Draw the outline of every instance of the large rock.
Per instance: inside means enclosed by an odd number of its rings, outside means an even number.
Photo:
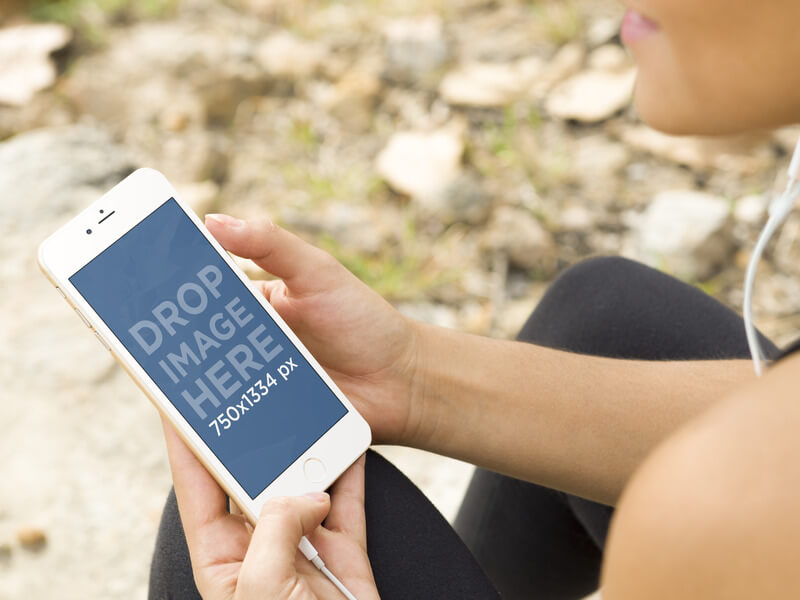
[[[106,132],[92,127],[78,125],[59,128],[38,130],[18,135],[0,144],[0,196],[3,200],[3,210],[0,214],[0,223],[22,230],[41,224],[54,225],[72,215],[135,169],[133,159],[126,150],[114,142]]]
[[[641,217],[634,233],[633,254],[640,260],[689,280],[704,280],[711,276],[720,264],[731,260],[733,240],[731,234],[732,221],[730,204],[726,199],[695,191],[677,190],[664,192],[656,196]]]
[[[46,24],[25,24],[0,29],[0,103],[16,106],[22,106],[29,102],[35,93],[52,85],[56,77],[56,69],[50,58],[51,53],[64,47],[72,37],[71,31],[63,25],[52,23]]]
[[[620,70],[592,69],[583,72],[559,84],[547,97],[546,108],[549,114],[557,118],[588,123],[595,123],[609,119],[629,104],[632,94],[636,76],[636,69],[631,67]]]
[[[644,125],[637,125],[622,129],[621,139],[634,149],[648,152],[656,156],[701,172],[716,170],[732,172],[742,175],[752,175],[768,169],[774,159],[770,146],[770,138],[768,134],[751,134],[711,138],[707,137],[671,136],[654,130]]]

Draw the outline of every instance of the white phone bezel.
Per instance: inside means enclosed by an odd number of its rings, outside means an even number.
[[[368,448],[371,442],[371,433],[368,425],[341,391],[270,304],[255,288],[245,274],[208,231],[198,217],[180,198],[176,191],[162,174],[152,169],[139,169],[133,173],[46,239],[39,247],[38,260],[40,268],[99,337],[154,404],[165,416],[218,482],[251,521],[255,522],[264,502],[272,496],[296,495],[325,489]],[[347,409],[345,415],[254,499],[250,497],[221,462],[73,285],[68,279],[169,199],[173,198],[253,295]],[[303,465],[310,458],[320,459],[325,466],[325,477],[313,483],[305,475]],[[99,225],[99,220],[113,211],[113,215]],[[86,233],[87,229],[92,229],[91,236]]]

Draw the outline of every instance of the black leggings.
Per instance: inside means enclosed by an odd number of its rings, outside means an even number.
[[[476,470],[454,525],[457,534],[415,486],[392,465],[375,452],[368,452],[366,466],[366,513],[369,555],[382,599],[497,599],[499,592],[505,600],[532,599],[560,600],[580,598],[596,589],[605,540],[613,508],[481,469]],[[749,356],[740,316],[697,289],[647,267],[625,259],[609,257],[586,260],[564,271],[549,289],[521,331],[519,340],[578,353],[645,360],[680,360],[745,358]],[[174,495],[171,491],[163,513],[151,569],[150,600],[200,598],[192,579],[191,567]],[[775,356],[778,348],[762,337],[762,345],[769,356]],[[536,381],[525,382],[535,394]]]

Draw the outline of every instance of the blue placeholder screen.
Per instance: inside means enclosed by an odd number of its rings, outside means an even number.
[[[245,490],[253,499],[347,413],[346,409],[237,276],[232,271],[173,198],[168,200],[69,279],[72,283]]]

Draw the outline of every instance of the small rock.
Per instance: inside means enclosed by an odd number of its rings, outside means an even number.
[[[371,73],[363,71],[349,71],[338,81],[324,100],[323,104],[330,114],[336,118],[347,127],[355,131],[365,131],[369,129],[372,121],[373,112],[381,90],[381,81]]]
[[[37,551],[43,548],[47,541],[47,537],[45,532],[42,528],[32,525],[27,525],[19,528],[16,533],[17,539],[21,546],[27,550]]]
[[[2,542],[0,545],[0,565],[5,565],[9,563],[11,559],[12,555],[12,547],[10,543],[6,542]]]
[[[730,260],[733,240],[730,234],[731,214],[728,200],[697,191],[677,190],[659,193],[644,212],[635,232],[636,257],[653,266],[663,268],[681,277],[691,280],[704,280],[711,276],[720,263]]]
[[[384,28],[386,60],[385,75],[388,79],[397,83],[409,85],[417,85],[426,88],[435,84],[450,57],[450,47],[444,35],[444,30],[441,18],[434,15],[417,18],[406,18],[393,20],[387,23]]]
[[[608,43],[618,35],[620,30],[620,22],[619,18],[613,17],[605,17],[593,21],[588,27],[586,33],[586,40],[590,47],[597,47]]]
[[[461,171],[461,160],[464,149],[464,144],[461,132],[452,127],[444,127],[430,132],[420,131],[409,131],[395,133],[377,157],[376,166],[379,173],[395,191],[414,197],[424,196],[438,191],[449,183]]]
[[[445,101],[452,105],[479,107],[498,107],[507,105],[514,101],[528,89],[543,68],[543,61],[537,57],[530,57],[511,63],[472,62],[464,64],[447,73],[440,84],[439,93]]]
[[[482,245],[491,250],[505,251],[511,264],[524,269],[536,269],[540,276],[548,276],[554,272],[557,259],[557,249],[552,236],[529,211],[507,207],[501,207],[496,211]]]
[[[749,225],[756,225],[762,223],[766,217],[769,201],[765,196],[757,194],[741,197],[735,202],[734,215],[737,221]]]
[[[460,172],[442,188],[433,192],[418,197],[416,203],[423,216],[434,217],[440,222],[446,225],[458,222],[463,222],[475,225],[485,222],[491,210],[491,199],[485,192],[475,175],[465,172]]]
[[[313,75],[320,67],[326,55],[324,47],[317,43],[303,40],[288,32],[284,31],[270,36],[259,45],[256,51],[256,60],[269,75],[276,78],[284,78],[292,80],[298,80],[305,79]]]
[[[326,204],[313,211],[288,209],[281,213],[281,222],[295,230],[302,230],[318,236],[325,235],[332,237],[341,246],[363,254],[377,254],[383,246],[385,241],[390,235],[389,229],[380,217],[380,213],[368,206],[338,202]]]
[[[577,150],[574,155],[572,165],[575,175],[591,186],[594,181],[604,178],[614,178],[620,170],[630,162],[630,154],[625,145],[610,140],[605,136],[601,134],[586,137],[579,140]]]
[[[63,25],[52,23],[44,24],[24,24],[0,29],[0,103],[16,106],[23,106],[39,91],[50,87],[56,79],[56,67],[50,59],[51,53],[64,47],[71,40],[72,34],[69,28]]]
[[[594,123],[606,120],[627,106],[630,101],[636,76],[636,68],[628,68],[618,72],[602,70],[588,70],[558,85],[548,96],[545,109],[554,117],[566,120],[573,120],[585,123]]]
[[[621,139],[634,149],[648,152],[654,155],[701,172],[716,170],[733,172],[742,175],[752,175],[769,168],[774,159],[769,144],[769,137],[764,134],[751,134],[710,138],[666,135],[643,125],[638,125],[622,129]]]
[[[630,67],[632,63],[630,56],[620,46],[613,44],[607,44],[596,49],[591,53],[588,59],[588,66],[593,69],[606,70],[614,71],[615,70],[621,70]]]
[[[580,43],[572,42],[561,47],[554,56],[543,68],[530,87],[529,95],[534,101],[542,98],[556,85],[580,71],[585,57],[585,48]]]

